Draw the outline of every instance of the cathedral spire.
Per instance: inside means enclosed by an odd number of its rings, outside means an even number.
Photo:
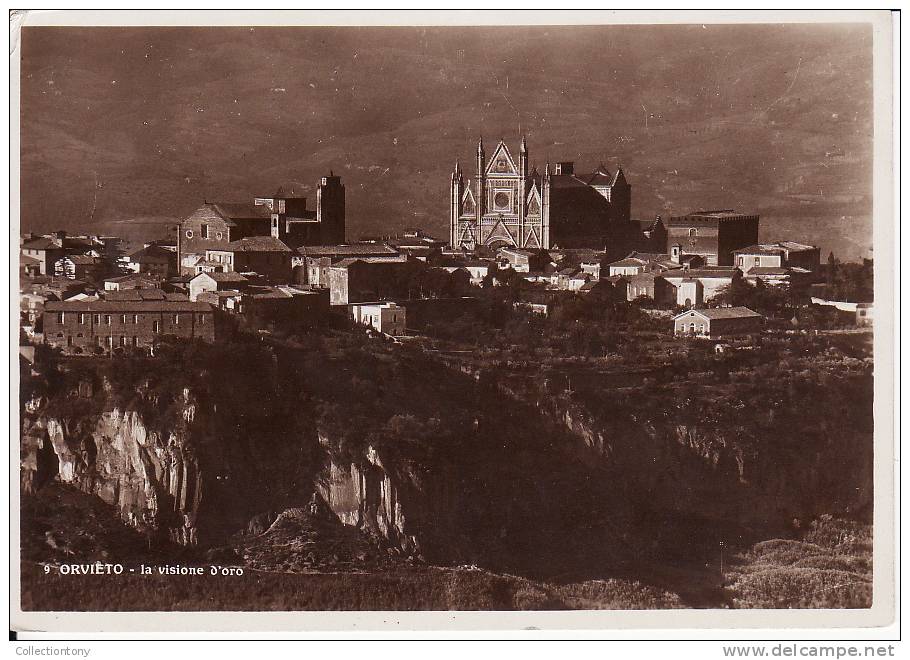
[[[527,145],[525,136],[523,134],[521,141],[520,149],[520,153],[528,154],[527,153]]]
[[[484,150],[482,137],[479,138],[477,150],[477,155],[482,157],[484,154]]]

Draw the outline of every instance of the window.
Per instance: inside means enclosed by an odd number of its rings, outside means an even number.
[[[108,348],[111,349],[113,348],[113,336],[109,336],[105,338],[106,343]]]
[[[80,324],[84,324],[85,322],[86,314],[84,313],[79,313],[78,318],[78,323]]]
[[[139,320],[139,316],[138,314],[134,314],[133,317],[133,324],[138,324]]]
[[[743,266],[744,264],[744,257],[740,256],[738,259],[738,262],[740,266]]]
[[[186,238],[191,239],[192,239],[194,235],[192,230],[187,230],[185,233]]]
[[[136,347],[139,345],[138,338],[137,336],[133,336],[132,339],[132,346]]]
[[[127,316],[126,314],[122,314],[121,317],[121,324],[126,324],[127,322]]]
[[[207,224],[202,224],[201,227],[201,236],[204,240],[209,238],[209,228]]]
[[[68,335],[66,338],[66,342],[68,347],[71,347],[73,344],[73,339],[71,335]]]
[[[205,314],[199,314],[198,317],[198,322],[202,325],[204,325],[205,324],[206,316]]]
[[[689,237],[695,237],[699,234],[697,234],[697,229],[695,228],[690,228],[688,234],[689,232]]]
[[[96,342],[97,346],[101,346],[102,344],[103,337],[101,336],[96,336]]]
[[[160,322],[156,320],[156,321],[153,322],[153,327],[152,329],[153,333],[160,333]]]
[[[59,312],[57,315],[57,322],[63,325],[65,316],[64,317],[65,312]]]
[[[760,257],[755,257],[754,260],[754,266],[760,266]]]
[[[223,238],[223,234],[222,232],[218,232],[216,233],[216,237],[218,240],[222,240]]]
[[[106,325],[110,326],[112,321],[111,319],[111,315],[105,315],[104,319]]]
[[[174,314],[173,319],[173,321],[175,325],[179,325],[179,322],[180,318],[179,314]]]
[[[100,325],[101,323],[101,315],[99,314],[95,314],[94,317],[94,324],[96,325]]]
[[[125,347],[127,344],[127,338],[126,336],[122,336],[119,338],[119,342],[121,347]]]

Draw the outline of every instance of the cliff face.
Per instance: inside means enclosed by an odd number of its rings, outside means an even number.
[[[236,353],[197,361],[198,379],[185,384],[181,370],[163,375],[157,385],[149,382],[147,365],[112,385],[110,374],[90,382],[87,378],[59,391],[26,396],[23,405],[21,489],[27,495],[54,477],[115,506],[124,521],[145,533],[183,545],[218,546],[238,537],[261,538],[284,512],[324,505],[342,522],[372,538],[382,550],[440,563],[473,563],[503,570],[563,574],[576,570],[605,570],[649,552],[695,557],[718,539],[746,538],[827,512],[850,512],[871,503],[871,425],[858,395],[867,387],[862,380],[768,390],[764,384],[745,394],[743,385],[696,389],[696,382],[662,388],[577,390],[576,397],[543,396],[540,391],[445,368],[419,355],[359,352],[328,360],[320,350],[276,357],[253,355],[247,368],[212,374],[212,365],[244,358]],[[156,374],[170,363],[155,362]]]
[[[24,420],[22,478],[24,493],[29,494],[39,484],[53,477],[98,497],[116,507],[124,521],[140,530],[163,534],[172,541],[185,545],[195,545],[198,541],[197,521],[203,497],[203,473],[190,439],[196,416],[196,404],[187,389],[183,391],[181,414],[153,429],[149,427],[138,412],[115,408],[77,420],[57,416],[43,409],[41,401],[34,401],[26,408],[29,413]],[[54,458],[47,458],[51,450]]]

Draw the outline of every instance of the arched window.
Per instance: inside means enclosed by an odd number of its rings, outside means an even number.
[[[697,237],[697,229],[695,228],[690,228],[689,231],[689,237]]]

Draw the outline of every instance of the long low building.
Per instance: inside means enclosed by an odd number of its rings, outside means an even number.
[[[92,353],[120,347],[146,348],[162,337],[168,335],[186,339],[198,338],[213,342],[216,336],[216,323],[213,306],[202,302],[154,300],[118,301],[98,300],[79,302],[49,302],[45,304],[43,316],[43,330],[45,343],[69,353]]]
[[[679,314],[673,318],[675,335],[713,338],[726,337],[756,333],[761,331],[764,316],[748,308],[736,307],[688,310]]]

